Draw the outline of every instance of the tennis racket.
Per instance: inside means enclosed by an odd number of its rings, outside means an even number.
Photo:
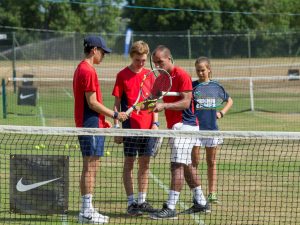
[[[195,108],[196,110],[211,109],[216,109],[222,106],[224,102],[228,100],[228,95],[225,90],[218,82],[214,81],[209,81],[207,82],[202,82],[197,85],[193,90],[193,97],[196,103]]]
[[[148,109],[152,105],[154,105],[156,101],[162,99],[169,91],[172,85],[172,80],[170,75],[166,70],[158,68],[157,68],[150,71],[146,74],[144,76],[142,81],[140,85],[140,89],[136,100],[134,104],[126,111],[127,115],[128,115],[134,110],[143,105],[147,107]]]
[[[149,60],[150,60],[150,64],[151,70],[154,70],[156,67],[154,63],[153,62],[152,55],[151,53]]]
[[[155,158],[157,155],[158,154],[163,142],[163,137],[157,137],[156,139],[155,137],[155,141],[154,144],[152,148],[152,156]]]
[[[225,90],[218,82],[214,81],[209,81],[207,82],[203,82],[199,83],[196,87],[193,88],[193,99],[194,99],[196,103],[195,108],[196,110],[211,109],[215,109],[220,108],[223,104],[223,103],[227,101],[228,97],[228,95]],[[167,93],[161,93],[165,96],[180,96],[180,92],[169,92]]]

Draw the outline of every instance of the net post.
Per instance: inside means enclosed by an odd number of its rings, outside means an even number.
[[[76,32],[74,32],[72,37],[72,41],[73,47],[72,46],[73,50],[73,60],[76,61]]]
[[[13,81],[13,88],[15,94],[16,92],[16,79],[15,81],[16,75],[16,64],[15,66],[16,61],[16,57],[15,42],[15,32],[12,32],[12,46],[13,54],[12,67],[13,71],[12,75]]]
[[[7,118],[6,103],[6,87],[5,80],[3,77],[2,82],[2,101],[3,115],[3,119],[6,119]]]
[[[187,30],[187,34],[188,48],[188,58],[191,59],[191,54],[192,56],[191,49],[191,40],[190,29]]]
[[[250,103],[251,111],[253,112],[255,110],[254,105],[254,98],[253,85],[253,81],[252,77],[250,77],[249,82],[249,87],[250,91],[249,89],[250,93]]]

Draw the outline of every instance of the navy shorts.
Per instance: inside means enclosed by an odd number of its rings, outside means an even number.
[[[150,156],[152,155],[153,147],[153,142],[152,137],[124,137],[123,144],[124,142],[124,155],[129,157],[142,156]]]
[[[83,136],[78,136],[79,141],[80,145],[81,153],[82,151],[82,156],[97,156],[102,157],[104,154],[104,147],[105,137],[101,136],[87,136],[81,135]]]

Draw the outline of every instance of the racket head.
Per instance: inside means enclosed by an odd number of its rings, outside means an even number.
[[[153,70],[152,70],[155,76],[155,80],[151,89],[151,94],[148,99],[154,100],[152,99],[160,99],[168,93],[172,86],[172,80],[171,76],[166,70],[158,68],[157,68]]]
[[[129,115],[132,111],[136,109],[136,106],[142,105],[143,102],[150,98],[151,94],[152,87],[155,80],[155,75],[153,71],[150,71],[145,74],[144,75],[142,80],[139,86],[139,89],[137,97],[133,105],[126,111],[127,115]]]
[[[136,107],[137,106],[153,104],[159,99],[160,99],[167,94],[170,89],[172,85],[172,79],[170,75],[166,70],[158,68],[152,70],[145,74],[141,82],[139,92],[136,100],[132,107],[131,107],[125,112],[129,115]]]
[[[149,59],[150,61],[150,65],[151,69],[154,73],[156,77],[159,76],[159,70],[157,69],[161,69],[159,67],[154,64],[156,63],[154,63],[152,58],[152,54],[151,54]]]
[[[152,69],[151,71],[147,72],[144,76],[142,81],[140,85],[139,95],[140,95],[138,100],[135,104],[137,103],[145,100],[151,98],[151,91],[156,78],[155,73]]]
[[[226,101],[228,97],[226,92],[224,88],[217,82],[213,81],[210,81],[206,82],[202,82],[197,85],[193,90],[193,97],[195,101],[195,109],[198,110],[213,109],[217,109],[222,106],[222,104]]]
[[[152,57],[152,53],[149,58],[151,70],[157,69],[156,68],[156,67],[154,63]]]

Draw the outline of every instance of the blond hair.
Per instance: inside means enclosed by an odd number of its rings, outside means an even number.
[[[134,54],[142,55],[144,54],[148,55],[150,50],[149,51],[149,47],[147,43],[141,40],[134,42],[132,45],[129,53],[132,58]]]

